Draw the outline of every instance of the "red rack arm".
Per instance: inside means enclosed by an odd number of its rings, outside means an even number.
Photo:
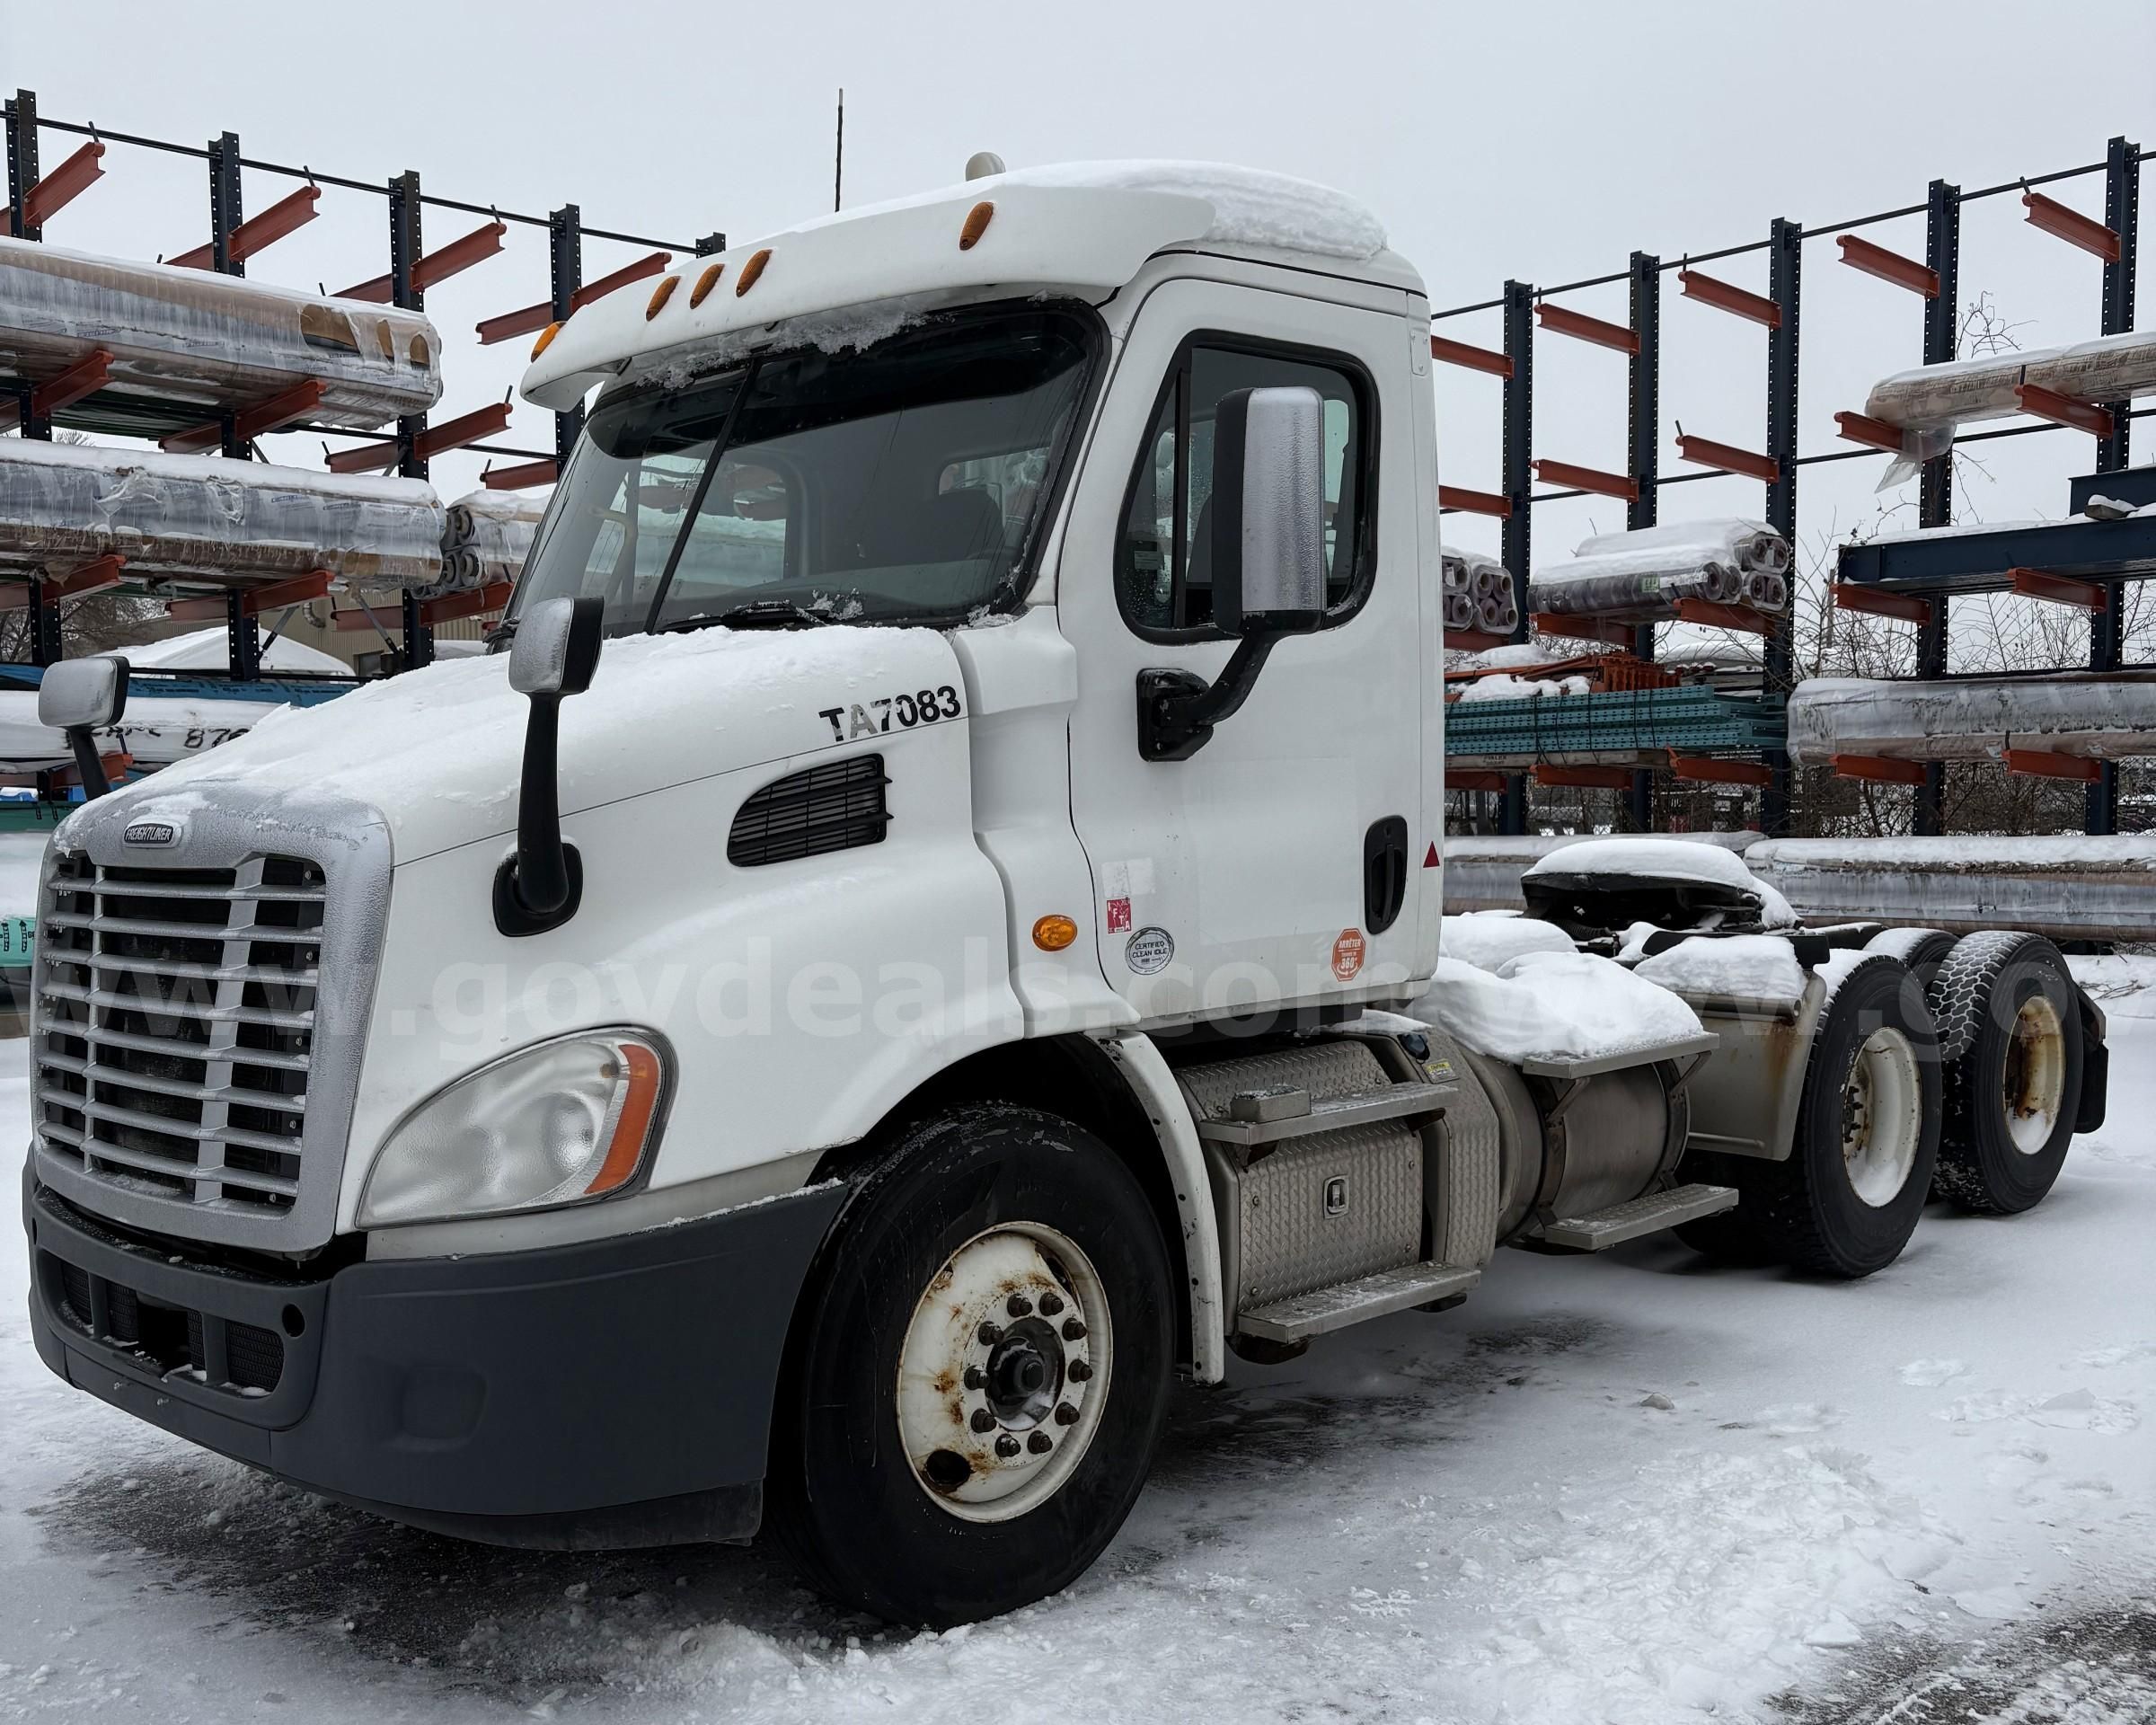
[[[1839,608],[1919,624],[1929,624],[1933,615],[1933,601],[1915,596],[1887,591],[1856,583],[1834,582],[1830,587],[1831,597]]]
[[[1533,767],[1531,776],[1537,784],[1551,787],[1621,790],[1630,787],[1634,768],[1596,765],[1563,765],[1539,762]]]
[[[514,590],[512,582],[497,582],[480,588],[446,596],[425,603],[420,607],[421,621],[429,625],[481,615],[499,609],[507,604]]]
[[[1639,333],[1626,326],[1595,318],[1545,301],[1535,304],[1534,313],[1545,330],[1630,355],[1636,355],[1639,349]]]
[[[2112,433],[2112,414],[2104,407],[2082,402],[2039,385],[2022,384],[2015,385],[2015,394],[2021,411],[2065,427],[2081,429],[2099,438],[2108,438]]]
[[[2008,571],[2012,591],[2019,596],[2099,613],[2109,609],[2108,592],[2099,584],[2019,566]]]
[[[1837,777],[1869,782],[1922,786],[1926,781],[1926,768],[1923,763],[1867,756],[1837,754],[1831,757],[1831,769]]]
[[[1475,347],[1432,334],[1430,341],[1432,357],[1442,362],[1486,373],[1508,380],[1514,376],[1514,363],[1510,357],[1501,352]]]
[[[328,470],[341,475],[373,472],[396,464],[400,457],[396,440],[384,438],[368,442],[330,454],[326,462]]]
[[[2022,198],[2028,223],[2110,263],[2119,262],[2122,253],[2120,235],[2109,226],[2041,193],[2025,190]]]
[[[1630,502],[1638,500],[1639,487],[1636,478],[1628,475],[1613,473],[1557,460],[1537,459],[1531,464],[1537,476],[1553,484],[1568,487]]]
[[[1782,309],[1776,301],[1685,267],[1677,272],[1682,295],[1774,330],[1780,327]]]
[[[415,454],[425,460],[502,432],[508,425],[511,411],[509,403],[503,402],[489,405],[427,429],[415,438]]]
[[[319,406],[326,387],[318,380],[308,380],[243,413],[235,419],[235,432],[242,441],[249,440],[306,417]],[[222,442],[222,423],[212,421],[169,435],[159,441],[161,448],[170,454],[186,454],[217,446]]]
[[[559,464],[552,458],[543,459],[497,468],[490,468],[482,474],[482,482],[484,488],[497,490],[518,490],[552,484],[558,479]]]
[[[247,591],[243,597],[243,614],[252,616],[325,597],[334,578],[329,570],[317,570],[307,574]],[[226,599],[222,595],[170,601],[167,606],[167,615],[175,619],[215,619],[227,615]]]
[[[117,553],[108,553],[57,579],[45,581],[37,588],[40,602],[48,605],[110,588],[119,583],[125,559]],[[31,589],[29,583],[11,584],[0,591],[0,612],[13,611],[28,607]]]
[[[108,383],[112,355],[100,347],[37,387],[31,396],[31,411],[33,417],[45,420],[103,388]]]
[[[102,141],[93,140],[79,147],[54,170],[43,175],[23,198],[23,218],[26,228],[39,228],[102,175],[102,160],[106,149]]]
[[[1507,518],[1511,513],[1511,499],[1500,494],[1445,485],[1441,483],[1438,488],[1439,508]]]
[[[243,262],[315,218],[321,189],[310,183],[237,226],[227,241],[227,253],[233,261]],[[215,243],[207,243],[167,261],[174,266],[208,270],[214,266]]]
[[[2005,762],[2009,774],[2084,783],[2096,783],[2101,778],[2101,762],[2097,759],[2066,755],[2054,751],[2010,748],[2005,752]]]
[[[475,327],[480,345],[491,345],[541,330],[552,321],[552,308],[550,301],[538,304],[480,322]]]
[[[1445,789],[1454,791],[1503,792],[1507,786],[1507,774],[1498,771],[1483,769],[1448,769],[1445,774]]]
[[[1774,483],[1780,476],[1779,464],[1767,456],[1690,434],[1680,434],[1676,439],[1680,458],[1693,464]]]
[[[1852,234],[1837,235],[1842,263],[1933,300],[1939,296],[1940,284],[1937,272],[1927,266]]]
[[[414,288],[424,290],[500,252],[507,230],[506,224],[495,220],[482,226],[440,248],[421,257],[411,271]]]
[[[1532,617],[1534,632],[1548,636],[1591,641],[1630,650],[1632,644],[1635,624],[1586,616],[1538,613]]]
[[[1843,411],[1834,414],[1838,435],[1845,439],[1862,444],[1891,454],[1901,455],[1904,446],[1904,435],[1901,429],[1856,411]]]
[[[1763,764],[1731,761],[1713,757],[1683,756],[1673,749],[1670,753],[1670,770],[1674,777],[1683,782],[1761,786],[1770,785],[1772,781],[1772,770]]]
[[[670,262],[671,254],[663,251],[650,253],[619,270],[585,284],[577,290],[570,300],[572,312],[638,280],[660,273]]]
[[[1674,615],[1683,621],[1767,636],[1774,633],[1777,619],[1755,611],[1694,597],[1679,597],[1672,603]]]
[[[1444,645],[1448,650],[1481,651],[1510,643],[1510,637],[1478,630],[1449,631],[1444,632]]]

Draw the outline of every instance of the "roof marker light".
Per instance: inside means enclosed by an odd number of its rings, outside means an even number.
[[[754,252],[745,262],[735,288],[737,296],[745,296],[761,277],[772,256],[771,249],[765,248]]]
[[[699,307],[719,282],[725,267],[724,262],[714,262],[707,267],[701,274],[692,292],[689,304],[692,310]]]
[[[969,251],[977,243],[985,231],[994,213],[994,202],[984,200],[972,207],[962,226],[959,241],[960,251]]]
[[[678,276],[669,275],[661,279],[654,290],[648,305],[646,314],[647,321],[653,321],[668,302],[680,279]]]
[[[556,321],[549,323],[541,332],[535,343],[530,357],[534,362],[546,350],[563,327],[562,321]]]

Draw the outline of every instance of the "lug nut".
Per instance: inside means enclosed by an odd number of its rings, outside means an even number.
[[[976,1339],[982,1345],[993,1347],[1001,1340],[1003,1333],[1000,1326],[992,1322],[984,1322],[977,1327]]]
[[[1064,1340],[1070,1341],[1082,1340],[1087,1335],[1086,1326],[1079,1319],[1073,1317],[1065,1321],[1061,1327],[1061,1334]]]
[[[978,1391],[985,1388],[987,1381],[986,1375],[983,1368],[977,1366],[967,1367],[962,1380],[967,1389]]]
[[[1066,1427],[1074,1423],[1079,1417],[1077,1410],[1069,1402],[1062,1402],[1055,1410],[1055,1418],[1057,1423]]]
[[[1062,1312],[1065,1303],[1059,1296],[1051,1291],[1044,1294],[1038,1303],[1038,1309],[1043,1315],[1052,1317]]]
[[[1021,1447],[1020,1441],[1014,1437],[1007,1433],[995,1439],[994,1453],[1001,1458],[1008,1459],[1020,1454]]]
[[[1073,1359],[1066,1367],[1066,1377],[1074,1383],[1088,1383],[1093,1375],[1090,1363],[1083,1359]]]
[[[970,1418],[971,1428],[976,1433],[985,1434],[996,1429],[998,1421],[989,1409],[976,1409]]]
[[[1047,1454],[1053,1448],[1053,1438],[1047,1433],[1037,1429],[1029,1436],[1027,1441],[1027,1446],[1034,1454]]]
[[[1030,1314],[1034,1309],[1032,1303],[1024,1295],[1014,1293],[1008,1299],[1006,1308],[1010,1316],[1014,1319],[1022,1318]]]

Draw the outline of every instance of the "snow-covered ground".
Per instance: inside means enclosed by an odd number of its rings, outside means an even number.
[[[1981,1222],[1933,1208],[1899,1264],[1854,1287],[1706,1267],[1674,1243],[1648,1241],[1587,1261],[1506,1253],[1466,1307],[1355,1330],[1285,1368],[1236,1367],[1227,1386],[1182,1393],[1156,1479],[1106,1560],[1066,1595],[1005,1620],[935,1636],[835,1617],[762,1553],[722,1550],[602,1557],[490,1552],[388,1526],[272,1485],[59,1386],[31,1353],[17,1296],[0,1307],[0,1719],[432,1719],[1043,1721],[2148,1721],[2156,1712],[2156,965],[2099,960],[2076,965],[2105,994],[2114,1029],[2112,1124],[2079,1145],[2054,1196],[2026,1217]],[[26,1092],[21,1042],[0,1047],[0,1120],[20,1143]],[[0,1281],[23,1285],[20,1232],[6,1228]]]

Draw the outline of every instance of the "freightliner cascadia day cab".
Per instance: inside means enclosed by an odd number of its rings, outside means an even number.
[[[1425,289],[1363,209],[1303,182],[1227,169],[1116,164],[1011,173],[804,226],[593,303],[540,340],[525,397],[588,412],[494,652],[381,682],[86,803],[55,833],[42,885],[32,1144],[23,1180],[35,1345],[56,1374],[132,1415],[312,1491],[429,1529],[557,1548],[778,1537],[831,1596],[896,1620],[947,1624],[1011,1608],[1065,1586],[1104,1549],[1142,1488],[1176,1373],[1215,1382],[1230,1351],[1275,1360],[1355,1322],[1460,1303],[1502,1243],[1580,1252],[1667,1226],[1704,1248],[1860,1276],[1894,1259],[1935,1182],[1977,1210],[2033,1204],[2102,1098],[2101,1022],[2040,940],[1780,929],[1763,894],[1648,848],[1540,880],[1532,951],[1484,969],[1441,956],[1443,727],[1436,454]],[[110,658],[49,673],[45,712],[89,757],[125,686]],[[1645,1003],[1613,1042],[1567,1034],[1622,984]]]

